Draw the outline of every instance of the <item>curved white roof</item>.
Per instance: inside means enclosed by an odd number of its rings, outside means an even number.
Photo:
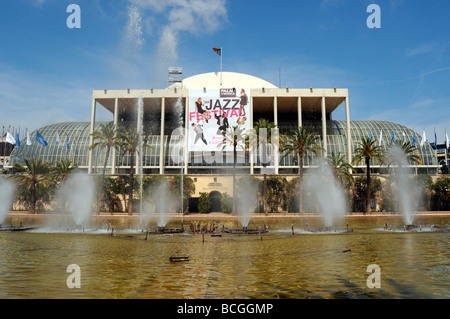
[[[277,88],[276,86],[269,82],[254,76],[246,74],[231,72],[211,72],[209,73],[205,73],[192,76],[187,78],[182,81],[182,85],[184,89],[197,88],[217,88],[224,87],[228,88],[232,87],[245,88]]]

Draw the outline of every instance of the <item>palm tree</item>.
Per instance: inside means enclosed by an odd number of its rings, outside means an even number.
[[[319,144],[320,138],[318,134],[309,132],[303,127],[299,127],[291,130],[285,134],[281,136],[280,141],[281,146],[280,149],[283,154],[284,152],[283,158],[292,153],[293,155],[294,161],[298,161],[299,169],[299,182],[300,204],[299,206],[301,214],[303,211],[302,203],[303,197],[302,191],[303,173],[304,159],[305,155],[313,154],[319,157],[323,148]]]
[[[336,153],[332,152],[331,157],[326,159],[328,162],[333,170],[333,172],[335,179],[340,181],[342,185],[345,179],[349,182],[353,182],[353,178],[351,172],[353,169],[352,165],[345,161],[346,154]]]
[[[89,150],[93,150],[97,148],[106,149],[104,164],[103,169],[102,176],[99,188],[100,190],[100,195],[97,200],[97,209],[100,210],[100,202],[102,199],[104,194],[103,190],[104,188],[106,168],[110,153],[111,148],[118,148],[118,142],[117,138],[118,130],[113,122],[106,123],[100,124],[100,129],[95,131],[91,134],[93,137],[93,143],[89,146]]]
[[[360,142],[359,147],[355,149],[355,155],[352,161],[357,165],[364,160],[366,165],[366,176],[367,180],[366,191],[366,212],[369,213],[371,212],[370,203],[371,195],[370,164],[371,158],[380,163],[382,162],[384,153],[382,147],[376,145],[376,140],[370,137],[366,138],[362,137]]]
[[[100,129],[95,131],[91,134],[93,137],[93,143],[89,146],[89,150],[93,150],[99,147],[102,149],[106,147],[106,151],[104,163],[102,177],[102,183],[103,185],[105,176],[107,163],[109,158],[111,148],[118,148],[118,139],[117,141],[118,130],[113,122],[109,122],[105,124],[100,124]]]
[[[219,144],[218,147],[222,146],[222,150],[226,149],[227,143],[233,147],[233,210],[233,214],[236,213],[236,174],[237,152],[238,148],[245,149],[245,145],[248,137],[245,133],[245,129],[238,125],[230,127],[225,131],[222,145]]]
[[[419,148],[413,146],[411,142],[409,141],[404,141],[397,139],[392,142],[389,148],[391,150],[395,148],[401,151],[404,155],[408,164],[417,165],[422,163],[422,161],[421,156],[417,153],[419,153]],[[394,156],[388,151],[385,157],[385,159],[388,163],[388,165],[395,161]],[[403,163],[399,163],[400,167]]]
[[[265,214],[267,215],[267,173],[266,175],[267,159],[266,155],[267,153],[267,144],[272,142],[272,130],[278,126],[274,123],[266,119],[261,118],[256,122],[254,124],[254,129],[249,136],[250,141],[250,145],[261,145],[262,149],[262,156],[261,160],[264,171],[263,188],[263,209]],[[266,134],[261,134],[264,132]]]
[[[30,192],[30,196],[29,211],[32,215],[36,213],[36,201],[37,203],[36,190],[40,184],[44,185],[51,182],[49,175],[51,165],[47,162],[43,162],[39,157],[32,157],[34,158],[25,159],[24,162],[25,166],[20,163],[15,163],[13,167],[14,172],[13,179],[17,181],[20,184],[26,187]]]
[[[139,133],[134,130],[123,129],[119,131],[118,138],[118,144],[123,152],[122,157],[129,153],[130,157],[130,164],[129,187],[128,211],[129,215],[133,215],[133,207],[132,203],[134,187],[134,168],[135,156],[139,151],[141,141],[141,137]],[[152,147],[146,143],[146,138],[142,137],[143,147]]]
[[[57,162],[56,161],[55,166],[51,167],[50,172],[53,176],[56,182],[58,182],[63,183],[68,177],[68,176],[78,168],[78,165],[71,160],[67,159],[63,159]]]

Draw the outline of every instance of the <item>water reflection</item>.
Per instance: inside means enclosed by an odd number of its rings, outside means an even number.
[[[105,225],[111,222],[117,230],[113,237],[108,233],[78,233],[0,232],[0,298],[260,298],[450,298],[448,272],[450,263],[449,244],[449,233],[441,232],[413,233],[408,231],[403,233],[379,231],[380,226],[387,222],[394,225],[396,218],[376,218],[346,220],[355,231],[351,233],[325,234],[292,234],[290,230],[293,222],[297,227],[304,227],[305,220],[258,220],[249,226],[256,228],[269,224],[271,232],[261,235],[249,235],[227,234],[221,237],[205,236],[203,242],[201,234],[175,234],[171,235],[153,234],[145,241],[145,234],[138,229],[131,230],[132,226],[128,218],[119,219],[107,218],[96,220],[94,224]],[[369,289],[366,285],[367,276],[366,267],[371,264],[378,264],[381,268],[381,289]],[[66,287],[67,267],[71,264],[78,264],[81,269],[81,289],[70,289]],[[447,224],[449,219],[425,217],[419,222]],[[171,263],[168,258],[175,255],[189,256],[189,262]],[[233,221],[217,221],[218,225],[224,224],[239,227]],[[200,221],[185,219],[185,224]],[[313,225],[315,220],[310,218],[307,222]],[[180,226],[174,221],[174,226]]]

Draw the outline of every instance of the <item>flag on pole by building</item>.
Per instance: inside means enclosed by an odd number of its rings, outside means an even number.
[[[395,130],[393,130],[392,134],[391,143],[394,141],[395,137]]]
[[[448,150],[450,143],[450,141],[448,136],[446,132],[446,147]]]
[[[48,143],[44,137],[38,132],[40,131],[37,131],[36,137],[36,141],[44,146],[47,146],[48,144]]]
[[[437,148],[437,136],[435,131],[434,133],[435,139],[434,146],[435,144],[435,148]]]
[[[222,86],[222,51],[223,51],[221,46],[221,48],[213,47],[214,52],[218,54],[220,57],[220,86]]]
[[[20,133],[16,132],[16,145],[19,149],[20,147],[20,141],[19,134]]]
[[[69,137],[67,133],[66,134],[66,141],[67,151],[70,151]]]
[[[424,129],[422,139],[420,145],[422,147],[423,147],[426,140],[426,133]]]
[[[26,134],[27,136],[26,141],[26,145],[32,145],[32,144],[29,133],[27,130]]]
[[[5,140],[6,142],[11,144],[14,145],[16,144],[16,141],[14,137],[11,133],[7,132],[6,131],[6,136]]]
[[[380,147],[382,143],[383,134],[383,132],[381,129],[380,133],[379,144]]]
[[[59,132],[56,132],[56,136],[55,140],[59,147],[61,144],[60,137],[58,133]]]

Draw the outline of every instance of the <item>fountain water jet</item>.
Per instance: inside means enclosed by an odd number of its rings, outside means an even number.
[[[253,180],[249,178],[241,178],[239,181],[239,188],[236,205],[238,217],[240,222],[242,226],[246,229],[257,206],[258,192],[258,184]]]
[[[332,169],[326,161],[321,161],[319,167],[319,172],[304,179],[304,185],[303,189],[308,196],[304,196],[306,207],[310,210],[318,210],[322,215],[325,229],[331,229],[331,227],[336,226],[337,223],[344,218],[347,211],[347,206],[344,193],[342,189],[337,182]]]
[[[161,179],[163,180],[158,181],[156,186],[146,197],[147,199],[144,204],[143,216],[143,220],[148,224],[149,222],[154,220],[158,229],[157,232],[164,232],[165,228],[167,224],[171,218],[171,214],[177,209],[178,201],[175,201],[173,197],[170,193],[169,182],[165,179]]]
[[[92,213],[95,193],[95,184],[91,176],[82,174],[76,174],[69,177],[65,183],[62,186],[58,193],[58,198],[61,198],[62,203],[66,203],[67,210],[71,212],[72,218],[77,228],[84,226],[88,223]]]
[[[396,202],[397,202],[399,211],[403,217],[404,221],[406,225],[412,225],[414,218],[414,207],[417,207],[420,196],[412,189],[411,184],[409,170],[407,166],[409,165],[406,155],[400,146],[394,145],[389,150],[387,155],[391,160],[391,164],[395,164],[394,173],[392,176],[397,186],[396,191]]]
[[[11,182],[3,178],[0,178],[0,228],[3,223],[12,205],[14,192],[14,184]]]

